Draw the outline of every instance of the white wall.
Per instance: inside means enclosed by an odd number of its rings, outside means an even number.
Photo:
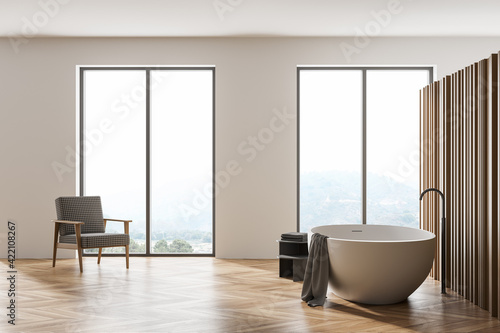
[[[76,175],[74,171],[64,175],[64,180],[59,182],[51,166],[52,161],[65,162],[67,144],[74,147],[76,134],[75,123],[75,65],[101,65],[216,65],[216,159],[217,171],[223,169],[228,161],[237,160],[244,170],[241,174],[232,178],[230,185],[222,191],[216,200],[216,255],[220,258],[275,258],[277,251],[276,239],[284,232],[296,230],[296,190],[296,124],[295,119],[249,163],[237,150],[240,143],[269,125],[274,109],[296,114],[296,66],[308,64],[382,64],[437,65],[438,78],[500,50],[500,38],[374,38],[348,62],[339,48],[341,41],[354,45],[354,38],[112,38],[41,38],[28,40],[27,44],[20,45],[19,54],[14,52],[8,39],[2,38],[0,45],[0,257],[6,257],[6,242],[7,220],[12,219],[17,222],[18,258],[51,258],[53,230],[50,220],[55,217],[54,198],[63,195],[74,195],[76,190]]]

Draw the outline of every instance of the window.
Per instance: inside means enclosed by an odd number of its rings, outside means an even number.
[[[80,67],[80,148],[82,152],[80,162],[80,195],[101,195],[105,217],[133,219],[130,225],[131,243],[130,254],[157,255],[213,255],[214,207],[213,165],[214,143],[213,123],[214,111],[214,67]],[[122,224],[109,222],[106,232],[123,232]],[[112,248],[105,252],[124,250]],[[97,250],[86,250],[91,253]]]
[[[299,230],[306,232],[317,225],[364,223],[401,225],[418,228],[419,200],[419,90],[432,80],[433,69],[429,67],[298,67],[299,144],[298,161],[299,182],[298,207]]]
[[[329,224],[361,223],[361,155],[359,151],[361,145],[362,95],[358,93],[362,88],[362,76],[360,71],[341,71],[332,70],[326,71],[313,70],[300,72],[300,208],[301,226],[309,228],[316,225]],[[322,224],[317,224],[319,219]]]

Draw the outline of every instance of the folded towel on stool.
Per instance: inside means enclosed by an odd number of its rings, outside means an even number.
[[[303,241],[307,241],[307,233],[293,232],[288,232],[290,233],[285,233],[281,235],[281,239],[284,240],[294,241],[298,241],[302,242]]]

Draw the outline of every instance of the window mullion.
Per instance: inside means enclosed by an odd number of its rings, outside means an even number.
[[[367,97],[367,83],[366,81],[367,77],[365,68],[362,71],[362,165],[361,170],[362,176],[362,180],[361,184],[362,188],[362,199],[361,197],[362,205],[362,224],[367,224],[366,216],[367,218],[367,160],[366,162],[367,154]]]
[[[150,198],[151,190],[151,185],[150,183],[151,179],[150,164],[151,160],[150,151],[151,146],[150,141],[151,136],[150,133],[151,126],[150,125],[150,102],[151,98],[150,93],[150,69],[146,69],[146,85],[145,83],[146,91],[146,132],[146,237],[146,255],[151,255],[151,226],[150,228],[151,221],[151,196]]]

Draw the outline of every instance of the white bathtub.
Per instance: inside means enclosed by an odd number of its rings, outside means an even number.
[[[434,234],[423,230],[405,227],[380,225],[332,225],[313,227],[310,234],[319,233],[329,237],[327,240],[330,266],[329,286],[332,292],[340,297],[351,301],[369,304],[390,304],[403,301],[415,291],[427,277],[433,262],[436,243]]]

